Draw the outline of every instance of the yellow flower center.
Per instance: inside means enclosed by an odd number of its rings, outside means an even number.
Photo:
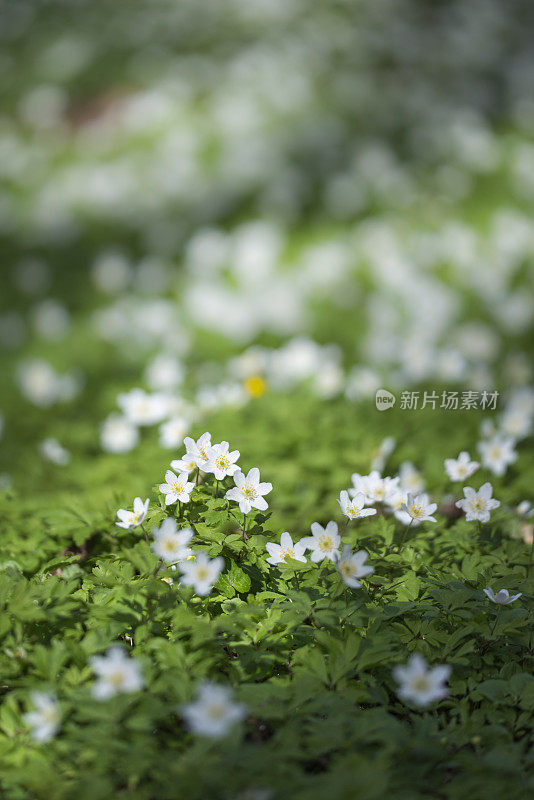
[[[427,692],[430,686],[429,681],[427,676],[422,675],[416,677],[411,680],[411,688],[415,691],[421,693]]]
[[[178,494],[182,493],[183,489],[182,484],[177,481],[172,484],[172,488],[174,493]]]
[[[421,506],[417,505],[411,505],[410,508],[410,512],[411,516],[417,518],[423,515],[423,510]]]
[[[280,552],[280,561],[285,562],[287,558],[295,558],[294,550],[293,549],[288,547]]]
[[[339,569],[341,574],[345,577],[352,577],[356,573],[356,569],[355,565],[348,561],[344,561],[340,563]]]
[[[245,484],[242,488],[242,493],[245,498],[250,499],[254,499],[256,494],[254,486],[250,484]]]
[[[258,397],[262,396],[265,392],[267,388],[266,381],[262,377],[258,375],[254,375],[246,379],[243,384],[246,391],[251,397]]]
[[[116,670],[110,674],[109,679],[110,683],[112,684],[115,689],[119,689],[123,686],[125,678],[123,671]]]
[[[209,716],[213,719],[218,720],[223,718],[225,714],[225,709],[223,705],[217,703],[213,703],[208,706],[207,711]]]
[[[197,579],[202,581],[203,580],[207,580],[209,577],[209,570],[204,566],[198,566],[196,572]]]
[[[332,539],[327,536],[321,536],[319,539],[319,549],[324,552],[331,550],[333,546]]]
[[[216,465],[219,469],[225,470],[229,467],[230,463],[229,459],[225,456],[221,455],[218,455],[215,461]]]

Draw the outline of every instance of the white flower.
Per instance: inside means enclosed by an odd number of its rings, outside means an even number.
[[[466,514],[466,521],[478,520],[481,522],[488,522],[490,518],[490,511],[500,506],[500,502],[492,497],[492,484],[488,482],[481,486],[477,493],[472,487],[465,487],[463,490],[465,497],[455,502],[456,507],[461,508]]]
[[[523,595],[520,593],[510,596],[508,590],[502,588],[496,595],[494,591],[489,587],[483,590],[487,597],[493,602],[499,605],[506,605],[510,604]]]
[[[413,654],[406,666],[396,666],[393,671],[394,678],[400,685],[398,696],[403,700],[408,700],[421,707],[426,706],[435,701],[443,699],[448,693],[448,689],[444,684],[448,679],[452,668],[447,665],[439,665],[429,669],[424,658],[417,654]]]
[[[376,514],[376,509],[364,508],[365,498],[363,493],[359,493],[354,496],[352,500],[349,499],[349,495],[347,491],[341,491],[338,502],[340,506],[342,514],[352,520],[353,519],[361,518]]]
[[[329,521],[324,529],[318,522],[311,523],[311,528],[312,536],[301,539],[299,543],[311,551],[310,560],[316,563],[326,558],[334,561],[339,554],[338,549],[341,541],[341,537],[338,533],[338,527],[336,521]]]
[[[137,427],[130,422],[123,415],[116,413],[111,413],[102,424],[100,436],[100,442],[102,447],[106,452],[119,453],[123,453],[128,452],[136,446],[139,440],[139,433]]]
[[[169,449],[178,447],[183,443],[184,437],[189,428],[189,422],[183,417],[173,417],[162,424],[160,428],[160,435],[159,440],[161,446]]]
[[[530,434],[532,427],[532,417],[530,413],[520,408],[511,407],[505,411],[500,420],[500,426],[503,433],[507,436],[517,441],[526,438]]]
[[[153,535],[155,540],[152,546],[153,552],[166,563],[171,564],[189,558],[192,554],[192,550],[187,546],[194,534],[192,528],[186,528],[178,531],[176,522],[174,518],[170,517],[163,520],[159,528],[153,528]]]
[[[244,514],[248,514],[252,508],[260,510],[266,510],[268,505],[263,496],[269,493],[272,489],[272,484],[267,482],[260,482],[260,473],[258,468],[255,467],[251,469],[246,477],[240,469],[233,475],[235,487],[226,492],[226,498],[239,503],[240,510]]]
[[[462,451],[459,455],[457,459],[445,459],[444,464],[447,475],[451,481],[463,481],[470,477],[479,468],[480,464],[475,461],[471,461],[469,453],[466,451]]]
[[[240,455],[240,451],[236,450],[229,452],[229,443],[224,441],[219,444],[213,445],[208,451],[208,461],[204,468],[205,472],[214,474],[216,480],[221,480],[228,476],[232,476],[239,468],[236,462]]]
[[[143,502],[140,497],[136,497],[133,502],[133,512],[125,509],[119,509],[117,512],[117,516],[120,521],[116,522],[116,526],[130,530],[139,525],[142,524],[146,517],[150,500],[148,498]]]
[[[31,694],[31,700],[35,708],[35,710],[24,715],[24,720],[32,729],[32,737],[38,742],[43,743],[49,741],[59,730],[61,718],[60,708],[55,695],[36,691]]]
[[[408,525],[412,524],[412,518],[402,507],[406,505],[408,498],[408,492],[400,490],[388,496],[387,506],[393,513],[396,519],[400,521],[403,525]]]
[[[186,458],[183,460],[187,463],[194,461],[195,467],[204,470],[204,469],[208,462],[208,453],[211,446],[211,434],[206,432],[195,442],[191,437],[187,437],[183,440],[186,447]],[[179,467],[174,467],[182,471],[190,472],[191,470],[180,469]]]
[[[377,470],[373,470],[369,475],[363,476],[355,472],[351,477],[353,488],[349,490],[349,494],[353,497],[359,493],[363,493],[365,498],[365,504],[369,505],[375,502],[387,503],[390,496],[398,491],[399,477],[392,478],[388,477],[382,478],[380,474]]]
[[[401,505],[401,510],[408,514],[414,523],[418,524],[424,521],[438,522],[432,515],[437,507],[437,503],[428,503],[429,499],[427,494],[422,494],[414,496],[408,492],[406,502]]]
[[[220,557],[210,560],[204,552],[198,551],[193,551],[194,558],[180,563],[179,568],[182,573],[181,583],[186,586],[192,586],[195,591],[198,595],[204,596],[210,593],[224,566],[224,560]]]
[[[528,500],[524,500],[519,503],[516,508],[516,513],[517,511],[518,516],[524,519],[528,519],[534,516],[534,509],[531,504]]]
[[[307,560],[304,554],[306,547],[302,540],[294,544],[292,538],[288,532],[281,533],[280,544],[270,542],[265,544],[270,557],[267,560],[267,562],[274,565],[284,563],[289,558],[306,563]]]
[[[120,693],[130,693],[140,690],[144,684],[139,663],[133,658],[128,658],[121,646],[111,646],[105,656],[95,656],[90,658],[89,662],[98,679],[92,687],[92,696],[98,700],[106,700]]]
[[[165,504],[169,505],[178,501],[186,503],[190,501],[190,494],[195,485],[193,482],[187,482],[187,473],[181,473],[177,476],[172,470],[167,470],[165,474],[165,483],[159,484],[159,491],[165,495]]]
[[[341,554],[336,559],[336,567],[344,582],[349,586],[353,588],[360,588],[361,584],[358,579],[374,572],[374,568],[370,566],[365,566],[364,563],[368,557],[368,553],[364,550],[360,550],[353,554],[349,545],[345,545]]]
[[[66,466],[70,460],[70,453],[61,445],[57,439],[53,438],[47,438],[39,445],[39,451],[44,459],[59,466]]]
[[[246,713],[246,707],[233,701],[231,691],[225,687],[206,682],[199,687],[195,701],[182,706],[181,713],[189,729],[195,734],[215,738],[219,738],[225,736],[234,724],[244,718]]]
[[[174,355],[165,353],[160,353],[149,363],[145,371],[145,379],[148,385],[152,390],[159,391],[171,391],[183,382],[184,374],[184,369],[182,365]]]
[[[406,492],[410,492],[416,494],[423,492],[425,488],[425,483],[420,473],[411,462],[404,462],[400,465],[399,472],[400,488]]]
[[[134,388],[130,392],[120,394],[117,399],[117,403],[130,423],[141,426],[146,426],[155,424],[162,421],[166,416],[168,412],[169,401],[165,395],[157,393],[153,394],[149,394],[138,388]]]
[[[510,438],[504,438],[498,434],[487,441],[481,441],[478,445],[478,449],[481,454],[482,465],[496,475],[501,476],[505,474],[507,467],[517,459],[517,454],[514,450],[514,440]]]
[[[197,459],[198,461],[198,447],[196,442],[190,437],[185,437],[183,442],[186,448],[186,455],[181,459],[175,459],[170,463],[171,468],[179,472],[189,474],[198,468]],[[209,434],[202,435],[211,438]],[[203,459],[205,464],[207,459]]]

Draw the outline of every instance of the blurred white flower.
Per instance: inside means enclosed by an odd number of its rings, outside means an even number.
[[[183,417],[173,417],[161,425],[159,430],[160,434],[159,439],[161,446],[169,449],[173,449],[179,447],[183,443],[185,435],[188,432],[190,425],[189,421]]]
[[[224,560],[220,556],[210,560],[206,553],[199,551],[193,551],[194,557],[180,563],[179,568],[182,574],[180,583],[185,586],[192,586],[195,592],[201,596],[205,596],[209,594],[217,581],[224,567]]]
[[[429,669],[424,658],[417,654],[413,654],[406,666],[398,666],[394,668],[393,673],[394,678],[399,684],[398,695],[403,700],[413,702],[416,706],[424,707],[447,696],[448,690],[445,684],[451,674],[451,667],[447,665],[440,665]]]
[[[481,455],[482,466],[488,469],[496,475],[501,476],[505,474],[509,465],[515,462],[517,458],[517,454],[514,449],[514,439],[502,437],[499,433],[492,438],[488,440],[479,442],[477,447]]]
[[[170,354],[162,353],[150,361],[145,371],[145,379],[150,389],[154,391],[160,391],[167,392],[173,390],[182,383],[184,376],[184,367],[176,357]]]
[[[111,646],[105,656],[94,656],[89,659],[90,666],[98,677],[92,688],[92,696],[98,700],[106,700],[120,693],[132,693],[140,690],[144,685],[139,662],[133,657],[128,657],[121,646]]]
[[[127,393],[118,394],[117,402],[128,421],[135,425],[144,426],[152,425],[162,421],[168,413],[169,404],[167,396],[159,393],[149,394],[140,389],[136,388]]]
[[[359,550],[353,554],[350,545],[345,545],[341,554],[336,557],[336,567],[344,582],[351,588],[361,588],[361,583],[358,579],[370,574],[374,572],[374,568],[364,564],[368,557],[368,553],[364,550]]]
[[[103,292],[109,294],[115,294],[124,290],[132,279],[132,270],[129,262],[125,255],[117,251],[108,251],[100,254],[95,261],[92,268],[92,273],[93,279],[97,287]]]
[[[462,481],[470,477],[479,468],[480,464],[475,461],[471,461],[469,453],[463,450],[459,455],[457,459],[445,459],[444,463],[446,472],[451,481]]]
[[[70,453],[61,445],[57,439],[51,437],[42,441],[39,446],[39,452],[44,459],[59,466],[66,466],[70,461]]]
[[[107,452],[118,453],[123,453],[128,452],[136,446],[139,440],[139,433],[137,427],[130,422],[127,418],[120,414],[116,413],[111,413],[101,425],[100,438],[101,447]]]
[[[189,730],[194,734],[213,738],[220,738],[226,735],[234,725],[245,717],[246,709],[244,705],[235,702],[232,698],[232,693],[228,688],[211,683],[206,682],[200,685],[194,702],[183,705],[181,709],[182,716]]]
[[[192,555],[192,551],[188,546],[194,534],[192,528],[185,528],[177,531],[176,519],[169,517],[163,520],[159,528],[153,528],[153,536],[155,541],[152,545],[153,552],[167,564],[173,564],[186,559]]]
[[[418,494],[424,491],[425,487],[425,483],[420,472],[414,466],[411,462],[403,462],[399,468],[399,477],[400,487],[403,491]]]
[[[24,721],[32,728],[31,735],[38,743],[45,743],[54,737],[59,730],[61,719],[61,713],[58,701],[55,695],[36,691],[31,693],[31,700],[35,710],[24,714]]]

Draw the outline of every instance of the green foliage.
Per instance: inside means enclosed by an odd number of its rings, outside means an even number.
[[[521,800],[533,791],[532,760],[534,695],[532,609],[533,574],[527,578],[528,548],[515,537],[515,521],[504,511],[483,528],[439,514],[439,523],[410,529],[402,547],[403,526],[390,517],[369,518],[341,528],[344,542],[368,550],[375,571],[358,591],[345,587],[330,561],[319,565],[290,561],[279,568],[267,565],[265,544],[289,529],[295,540],[308,533],[309,522],[339,518],[335,497],[354,469],[365,468],[380,431],[376,411],[355,420],[341,401],[325,405],[317,401],[272,396],[241,412],[239,429],[226,412],[213,419],[212,431],[242,450],[241,464],[260,464],[262,476],[274,483],[268,513],[250,515],[247,539],[242,536],[242,517],[208,478],[195,490],[178,523],[195,529],[194,547],[224,558],[225,568],[211,594],[202,599],[176,581],[177,573],[159,563],[139,529],[130,532],[114,527],[114,510],[132,501],[121,456],[101,510],[91,508],[88,494],[62,505],[60,492],[50,495],[40,509],[38,493],[29,500],[14,492],[2,494],[0,504],[5,524],[0,582],[0,660],[3,682],[0,727],[1,793],[9,800],[128,797],[137,800],[185,798],[232,798],[252,787],[269,787],[277,798],[381,798],[391,792],[401,799],[479,797],[491,790],[510,800]],[[225,738],[214,742],[190,735],[178,711],[205,678],[231,686],[247,708],[247,718]],[[424,711],[399,700],[391,670],[416,651],[431,664],[451,664],[450,696]],[[90,696],[94,677],[87,660],[118,641],[141,661],[146,689],[98,703]],[[29,693],[37,689],[57,692],[64,720],[58,736],[44,745],[33,741],[21,715],[31,708]],[[488,585],[524,592],[517,604],[498,610],[481,591]],[[434,463],[450,453],[446,438],[434,437],[433,453],[419,467],[431,477]],[[165,515],[154,492],[145,531],[160,523]],[[283,419],[298,402],[289,439],[273,421]],[[422,440],[432,435],[432,418],[423,416],[418,429]],[[320,435],[312,438],[309,429],[320,408]],[[147,487],[155,483],[150,463],[145,474]]]

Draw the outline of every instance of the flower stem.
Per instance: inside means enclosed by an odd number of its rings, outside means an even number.
[[[215,495],[217,499],[219,496],[219,481],[217,478],[216,483],[216,491]]]
[[[495,631],[500,615],[501,609],[502,607],[499,605],[495,619],[490,635],[492,637]]]
[[[409,524],[406,526],[400,543],[399,548],[400,550],[403,546],[407,535],[408,530],[411,526],[413,522],[413,516],[410,520]]]
[[[142,526],[140,526],[143,532],[145,540],[148,545],[150,544],[149,541],[148,535],[145,528],[143,524],[140,525]]]
[[[182,505],[181,501],[178,500],[178,515],[180,519],[182,516]]]
[[[246,530],[247,526],[247,515],[243,513],[243,524],[242,528],[243,536],[243,540],[246,541],[247,539],[247,534]]]

